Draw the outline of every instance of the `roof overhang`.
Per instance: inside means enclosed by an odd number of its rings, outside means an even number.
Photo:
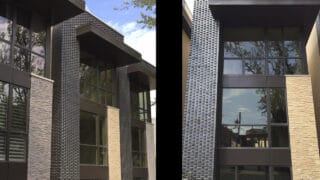
[[[306,26],[308,33],[311,29],[311,28],[314,23],[320,7],[320,0],[209,0],[210,8],[214,17],[220,21],[222,25],[227,27],[259,25],[264,26]]]
[[[40,15],[45,19],[47,19],[50,24],[53,25],[61,22],[65,20],[73,17],[85,11],[85,4],[84,0],[1,0],[2,2],[13,3],[18,6],[22,7],[28,11],[34,12]]]
[[[143,74],[148,77],[149,81],[149,86],[150,90],[152,90],[156,89],[156,68],[152,65],[144,61],[141,61],[143,62],[133,64],[128,66],[127,68],[127,72],[129,75],[132,74]]]
[[[82,26],[81,26],[76,29],[77,37],[80,43],[80,48],[81,52],[85,52],[85,53],[93,55],[96,59],[104,61],[110,64],[114,67],[118,67],[128,65],[134,63],[141,62],[141,54],[137,52],[133,49],[128,46],[122,41],[105,32],[101,30],[96,26],[92,24],[87,24]]]
[[[183,21],[182,23],[184,31],[186,32],[190,39],[191,35],[192,19],[191,21],[192,17],[191,13],[186,4],[184,4],[182,13]]]

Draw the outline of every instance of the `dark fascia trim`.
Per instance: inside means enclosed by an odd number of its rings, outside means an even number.
[[[98,38],[102,40],[110,43],[118,48],[124,52],[130,55],[139,61],[141,61],[141,54],[136,51],[132,48],[116,39],[111,35],[109,35],[105,32],[104,32],[97,27],[92,24],[85,24],[87,25],[83,25],[76,28],[77,37],[80,38],[81,38],[81,36],[88,34],[92,34],[96,36]]]
[[[85,11],[85,2],[82,0],[0,0],[2,2],[12,4],[22,8],[33,13],[36,13],[43,17],[43,18],[47,20],[50,25],[54,25],[73,17]]]
[[[235,5],[320,5],[320,1],[318,0],[209,0],[209,4],[212,5],[216,6]]]
[[[185,9],[186,8],[183,8],[183,12],[182,13],[183,17],[182,26],[183,24],[183,29],[189,37],[190,39],[191,35],[191,32],[192,22]]]
[[[136,72],[140,72],[148,76],[149,77],[150,89],[151,90],[156,89],[156,67],[145,61],[141,61],[141,62],[129,65],[127,68],[127,73],[130,74]]]

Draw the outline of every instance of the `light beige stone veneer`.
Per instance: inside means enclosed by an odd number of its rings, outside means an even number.
[[[107,124],[108,128],[107,133],[108,131],[108,157],[109,175],[109,179],[112,180],[121,180],[121,167],[120,146],[120,134],[119,113],[119,109],[109,106],[107,106]]]
[[[320,180],[320,164],[318,144],[315,116],[313,101],[311,82],[311,77],[308,75],[294,76],[296,75],[286,75],[287,101],[288,114],[289,130],[289,135],[291,152],[292,168],[292,172],[293,180]]]

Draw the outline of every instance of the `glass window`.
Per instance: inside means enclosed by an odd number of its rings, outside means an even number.
[[[262,41],[234,41],[232,42],[225,42],[224,45],[224,57],[229,58],[242,58],[259,57],[263,57],[264,55],[264,42]]]
[[[26,102],[27,90],[23,88],[17,87],[13,87],[12,109],[11,128],[17,130],[17,131],[26,132],[26,116],[27,106]]]
[[[242,60],[225,60],[224,63],[224,74],[238,74],[236,75],[242,74]]]
[[[9,41],[11,40],[12,30],[12,17],[10,12],[6,6],[5,4],[1,3],[0,6],[0,39],[3,39]]]
[[[144,130],[142,129],[136,128],[132,128],[132,154],[133,166],[136,167],[146,167],[146,154],[145,139]]]
[[[15,47],[14,50],[14,65],[15,69],[22,71],[28,71],[28,69],[30,53],[27,49]]]
[[[276,180],[291,180],[291,176],[290,169],[289,167],[273,167],[273,179]]]
[[[267,93],[265,89],[240,89],[234,88],[230,89],[226,88],[223,91],[223,100],[222,123],[225,124],[248,124],[252,125],[257,124],[267,124],[267,119],[266,112],[267,114],[266,97],[266,93]]]
[[[222,126],[221,146],[224,147],[250,147],[263,148],[268,147],[268,139],[267,126],[239,126],[234,125],[236,126]]]
[[[270,105],[271,103],[270,110],[270,114],[271,122],[274,123],[286,123],[287,121],[286,102],[285,89],[283,88],[271,88],[269,89],[270,95]]]
[[[38,54],[42,56],[45,56],[45,52],[46,38],[46,31],[34,32],[32,30],[31,37],[31,49],[33,52]]]
[[[285,60],[283,59],[272,59],[268,60],[268,67],[269,75],[281,75],[285,74]]]
[[[107,165],[108,164],[107,159],[107,130],[105,116],[95,114],[83,111],[80,111],[80,163],[85,164],[103,165]]]
[[[8,43],[2,42],[0,40],[0,63],[5,64],[9,64],[10,62],[10,45]]]
[[[235,171],[235,167],[231,167],[226,166],[222,167],[220,169],[220,180],[235,180],[235,175],[236,177]]]
[[[31,72],[38,75],[43,76],[44,76],[45,60],[45,58],[43,57],[32,53],[31,56]]]
[[[268,175],[269,175],[268,171],[268,167],[266,166],[238,166],[238,180],[267,180],[269,179]]]
[[[26,140],[24,135],[15,134],[11,134],[9,140],[9,161],[25,161],[26,153]]]
[[[8,103],[9,89],[9,85],[0,81],[0,129],[3,128],[3,129],[7,127],[8,111]]]
[[[82,111],[80,113],[80,140],[81,144],[88,144],[95,145],[96,143],[96,116],[95,114]]]
[[[253,74],[265,74],[265,61],[263,60],[245,60],[244,63],[244,74],[248,75]]]
[[[271,126],[271,141],[272,147],[289,147],[289,142],[288,131],[288,127],[286,126]]]
[[[305,74],[304,60],[300,59],[295,59],[291,58],[286,60],[286,74]]]
[[[0,133],[0,160],[6,160],[6,137],[4,133]]]

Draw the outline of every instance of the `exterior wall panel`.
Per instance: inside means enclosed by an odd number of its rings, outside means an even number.
[[[50,179],[51,153],[51,140],[52,118],[52,109],[53,81],[45,78],[34,75],[31,75],[30,103],[30,114],[29,127],[28,162],[28,180],[37,179]]]
[[[119,113],[119,109],[109,106],[107,108],[107,123],[108,131],[107,129],[108,135],[108,159],[109,175],[109,179],[112,180],[122,180],[121,175],[121,164],[120,149],[121,151],[120,144],[120,132]]]
[[[154,125],[150,123],[146,123],[146,139],[147,155],[148,173],[149,180],[156,180],[156,154],[155,143],[154,138],[155,140],[154,133],[155,129]]]
[[[320,164],[318,144],[314,109],[312,92],[311,81],[311,77],[307,75],[296,76],[292,75],[286,75],[287,99],[288,118],[289,128],[289,135],[291,152],[292,168],[292,176],[294,180],[299,179],[320,179]]]
[[[218,64],[219,35],[220,33],[219,22],[213,18],[209,6],[208,0],[200,0],[195,2],[191,38],[191,54],[189,58],[184,113],[183,128],[183,147],[182,170],[183,176],[192,179],[199,179],[210,180],[214,179],[214,167],[216,155],[215,151],[216,135],[216,118],[217,96]]]

